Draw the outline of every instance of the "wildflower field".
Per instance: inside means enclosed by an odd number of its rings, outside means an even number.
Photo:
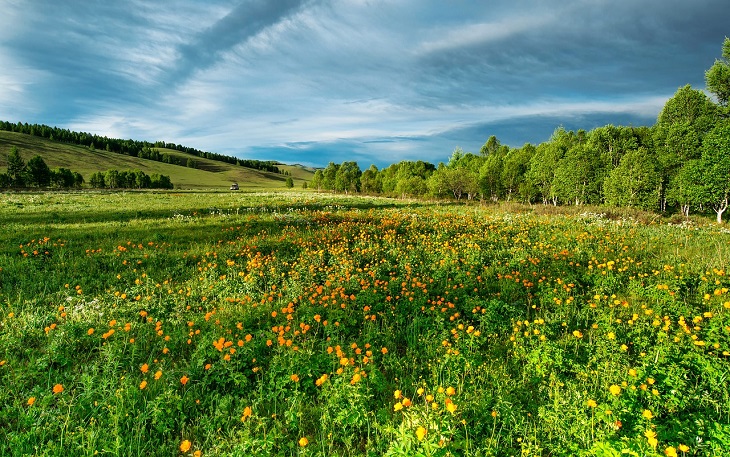
[[[0,205],[0,455],[289,456],[569,456],[725,456],[730,448],[730,231],[701,221],[674,225],[659,217],[648,223],[596,213],[550,214],[538,207],[470,206],[311,194],[143,193],[1,194]]]

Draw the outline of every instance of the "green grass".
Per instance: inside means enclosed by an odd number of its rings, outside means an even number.
[[[280,174],[265,172],[193,156],[172,150],[160,149],[160,152],[178,156],[186,160],[191,156],[200,166],[195,169],[99,150],[92,151],[85,147],[61,143],[38,137],[11,132],[0,131],[0,170],[4,171],[7,165],[7,154],[13,146],[17,147],[21,155],[26,162],[35,155],[40,155],[50,168],[64,167],[81,173],[87,181],[92,173],[111,169],[124,170],[141,170],[149,175],[156,173],[170,176],[175,188],[188,189],[228,189],[232,182],[237,182],[242,190],[277,189],[284,189],[286,177]],[[304,167],[290,166],[282,166],[282,168],[291,171],[296,187],[301,187],[302,183],[311,179],[314,173]]]
[[[666,455],[723,456],[730,445],[730,277],[730,232],[697,219],[677,226],[663,219],[648,220],[512,206],[470,206],[293,192],[191,192],[169,192],[0,194],[0,386],[0,455],[190,455],[199,450],[203,455],[572,456]]]

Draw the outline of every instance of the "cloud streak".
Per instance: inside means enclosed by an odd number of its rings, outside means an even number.
[[[319,165],[356,157],[364,168],[371,162],[380,166],[403,159],[446,160],[456,145],[475,152],[492,133],[511,146],[544,141],[557,126],[588,129],[605,124],[652,124],[665,100],[686,83],[702,88],[704,71],[718,57],[726,29],[722,13],[726,0],[649,0],[642,2],[623,0],[536,0],[484,2],[420,0],[385,1],[381,0],[227,0],[211,5],[201,0],[172,0],[163,6],[139,0],[91,3],[75,0],[60,3],[43,0],[28,3],[6,0],[0,25],[0,119],[39,122],[119,137],[170,141],[225,154]]]

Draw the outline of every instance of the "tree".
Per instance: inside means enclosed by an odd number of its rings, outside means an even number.
[[[603,183],[607,170],[600,156],[596,154],[587,144],[578,144],[569,150],[563,158],[559,161],[552,184],[552,190],[557,197],[565,202],[571,202],[577,205],[586,204],[599,204],[601,199]]]
[[[480,154],[483,156],[488,156],[497,153],[501,147],[500,142],[496,137],[497,136],[492,135],[488,139],[486,143],[484,144],[480,150]]]
[[[41,156],[37,155],[29,160],[26,166],[26,175],[28,184],[39,187],[48,187],[51,181],[51,172],[47,164],[46,164]]]
[[[704,189],[702,199],[715,211],[717,218],[717,224],[722,223],[722,215],[727,208],[730,195],[730,121],[726,121],[720,124],[707,135],[703,143],[702,154],[700,161],[700,165],[702,172],[702,182]]]
[[[623,207],[634,207],[647,210],[656,208],[658,197],[658,183],[660,178],[654,166],[654,161],[645,148],[641,148],[635,151],[631,151],[625,154],[618,167],[610,172],[604,183],[604,193],[605,203],[610,206]]]
[[[487,197],[491,200],[495,202],[504,194],[501,177],[503,168],[503,159],[506,153],[502,153],[502,147],[498,152],[488,154],[479,170],[479,185],[483,197]],[[508,152],[510,149],[505,148]]]
[[[719,118],[717,106],[702,92],[687,85],[678,90],[673,97],[668,100],[660,113],[656,124],[653,129],[653,138],[657,170],[659,174],[659,209],[664,212],[666,205],[667,187],[681,166],[688,161],[699,157],[701,153],[701,145],[704,137],[714,126]]]
[[[337,172],[340,166],[334,162],[330,162],[323,172],[323,176],[322,187],[326,190],[336,190],[335,183]]]
[[[84,178],[81,174],[77,172],[73,172],[73,186],[76,188],[81,188],[84,182]]]
[[[504,159],[502,173],[502,181],[508,202],[514,195],[519,194],[526,200],[531,200],[530,192],[523,192],[529,189],[523,185],[530,161],[536,151],[534,146],[529,143],[518,149],[511,149]]]
[[[550,202],[555,206],[558,202],[558,197],[552,186],[555,179],[555,175],[559,162],[565,155],[570,148],[577,144],[577,138],[574,132],[570,131],[566,131],[563,127],[559,127],[552,135],[549,141],[541,144],[537,147],[529,162],[529,166],[526,172],[526,180],[539,192],[544,204]]]
[[[51,173],[51,181],[54,187],[63,188],[71,188],[74,184],[74,175],[72,171],[68,169],[62,167],[54,169]]]
[[[726,37],[723,43],[722,52],[722,58],[715,61],[711,68],[706,71],[705,78],[707,89],[716,96],[719,104],[726,107],[730,101],[730,38]]]
[[[347,193],[352,192],[359,192],[360,188],[360,178],[362,173],[357,162],[351,161],[345,161],[339,167],[335,175],[335,190]]]
[[[11,186],[20,187],[24,186],[24,178],[26,166],[24,161],[20,155],[17,147],[12,146],[7,157],[7,173],[10,178]]]
[[[323,170],[319,169],[315,171],[315,172],[311,182],[311,186],[317,190],[321,190],[323,186],[324,180]]]
[[[703,206],[702,198],[704,191],[702,172],[702,166],[699,159],[689,161],[683,165],[673,177],[667,192],[667,198],[670,203],[678,206],[685,217],[689,217],[690,209]]]
[[[285,181],[285,186],[288,188],[292,188],[294,187],[294,183],[292,178],[291,177],[287,177]]]
[[[382,178],[377,167],[373,163],[368,169],[363,172],[360,178],[361,188],[362,192],[370,194],[376,194],[382,192]]]
[[[104,173],[100,172],[94,172],[90,177],[90,179],[89,183],[92,188],[102,188],[106,187],[105,184],[105,177]]]
[[[105,175],[104,180],[106,187],[114,189],[115,188],[120,187],[120,173],[116,170],[108,170]]]

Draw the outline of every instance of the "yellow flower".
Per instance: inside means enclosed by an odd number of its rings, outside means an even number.
[[[188,440],[184,440],[180,445],[180,451],[184,453],[188,451],[189,450],[191,446],[191,442]]]
[[[419,426],[416,431],[416,435],[419,441],[422,441],[425,437],[427,433],[427,431],[423,426]]]
[[[652,412],[650,410],[646,409],[642,412],[642,416],[648,420],[650,420],[654,417]]]
[[[447,404],[446,402],[446,408],[450,413],[454,414],[457,408],[457,406],[456,404],[452,402],[448,402]]]
[[[656,438],[656,433],[652,430],[646,430],[644,434],[647,439],[649,444],[654,448],[658,445],[658,441]]]
[[[398,411],[402,410],[403,406],[404,405],[400,402],[396,402],[394,406],[394,411]]]
[[[201,457],[202,455],[202,451],[198,450],[196,450],[193,454],[194,457]]]
[[[584,337],[583,336],[582,332],[581,332],[577,330],[573,331],[573,336],[580,339],[580,338]]]
[[[308,445],[309,443],[308,439],[305,437],[303,437],[299,439],[298,443],[300,447],[304,447]]]
[[[394,398],[396,399],[400,399],[402,395],[402,394],[401,390],[395,390],[394,393]]]
[[[679,450],[683,452],[687,452],[689,451],[689,447],[683,444],[680,444],[678,447]]]
[[[595,408],[597,405],[597,404],[593,399],[589,399],[587,402],[587,406],[591,408]]]
[[[609,387],[609,391],[615,396],[618,396],[621,392],[621,387],[617,385],[614,384]]]
[[[446,395],[451,396],[453,396],[455,393],[455,389],[452,387],[448,387],[446,390]]]
[[[633,369],[629,369],[629,375],[633,377],[637,376],[637,372],[636,370],[632,368]]]
[[[675,448],[671,446],[668,446],[664,451],[665,455],[669,457],[677,457],[677,453]]]

